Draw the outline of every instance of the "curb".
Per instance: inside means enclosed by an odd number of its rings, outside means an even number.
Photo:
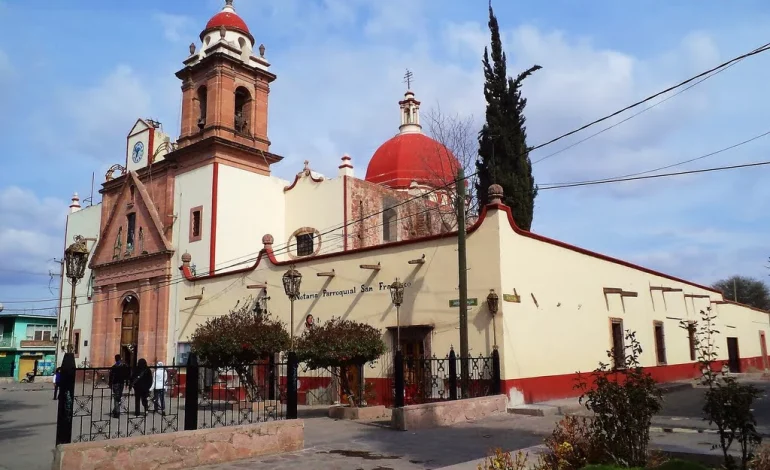
[[[692,428],[674,427],[650,426],[650,432],[676,433],[691,434],[718,434],[718,430],[714,429]],[[770,438],[770,433],[759,433],[762,438]]]

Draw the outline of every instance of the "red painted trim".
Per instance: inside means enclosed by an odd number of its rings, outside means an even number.
[[[343,240],[343,250],[347,252],[348,240],[348,179],[345,174],[343,177]]]
[[[212,189],[212,205],[211,212],[210,235],[210,248],[209,271],[210,275],[216,275],[215,267],[216,251],[217,216],[218,190],[218,171],[219,163],[214,161],[213,166]]]
[[[154,162],[154,140],[155,128],[151,127],[148,129],[149,133],[148,144],[148,163],[151,164]]]
[[[309,176],[313,182],[318,183],[324,181],[324,177],[317,177],[319,178],[314,177],[312,173],[308,171],[308,172],[303,171],[295,175],[295,179],[291,185],[284,187],[284,193],[294,188],[300,179],[305,176]]]
[[[511,391],[515,394],[520,393],[524,396],[525,403],[535,403],[559,399],[576,397],[580,395],[580,391],[574,388],[581,374],[569,374],[502,380],[502,391],[511,398]],[[696,378],[700,376],[699,366],[696,362],[682,364],[645,367],[644,370],[650,373],[656,382],[663,383]],[[760,370],[764,370],[764,364],[761,356],[749,358],[740,358],[742,373],[753,367]],[[726,359],[714,362],[714,370],[719,370],[727,363]],[[582,374],[582,378],[590,384],[591,373],[587,372]]]

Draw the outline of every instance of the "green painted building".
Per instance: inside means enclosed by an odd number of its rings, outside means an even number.
[[[51,375],[54,369],[56,344],[55,337],[57,330],[57,316],[26,314],[0,314],[0,378],[12,378],[17,381],[25,377],[26,373],[34,370],[37,361],[37,375]]]

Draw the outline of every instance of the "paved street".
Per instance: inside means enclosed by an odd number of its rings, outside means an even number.
[[[53,387],[51,383],[23,385],[15,384],[0,384],[0,453],[3,457],[0,461],[0,470],[50,470],[55,440],[55,427],[57,402],[52,400]]]
[[[301,413],[305,419],[305,447],[303,451],[250,461],[203,467],[207,470],[317,468],[380,470],[434,469],[466,463],[483,457],[487,451],[499,447],[509,451],[541,444],[544,436],[549,434],[560,417],[556,416],[540,418],[511,415],[498,416],[478,422],[414,432],[400,432],[372,424],[330,420],[322,416],[323,410],[303,409]],[[0,461],[0,470],[50,469],[55,433],[56,402],[52,400],[51,384],[16,385],[0,385],[0,453],[6,457]],[[704,391],[697,389],[686,389],[667,394],[662,414],[655,421],[675,420],[675,425],[688,427],[685,423],[704,425],[699,418],[699,399]],[[678,434],[654,432],[652,436],[653,446],[667,450],[710,452],[710,445],[716,442],[716,436],[708,434]],[[755,409],[761,424],[770,424],[770,401],[764,396]],[[455,468],[475,469],[475,465],[469,464]],[[763,390],[770,390],[770,384],[762,383]]]

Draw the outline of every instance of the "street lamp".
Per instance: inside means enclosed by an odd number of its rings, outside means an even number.
[[[492,316],[493,332],[493,338],[494,348],[497,349],[496,338],[496,324],[495,317],[498,312],[499,306],[499,296],[495,293],[494,289],[490,289],[490,291],[486,299],[489,312]]]
[[[74,350],[73,336],[74,330],[74,317],[76,305],[76,286],[80,280],[84,277],[85,270],[89,254],[85,237],[78,235],[74,237],[74,243],[67,247],[64,254],[64,259],[66,270],[66,276],[72,286],[68,338],[67,351],[71,354]]]
[[[400,350],[400,306],[403,302],[404,290],[404,285],[397,277],[394,282],[389,286],[392,302],[396,306],[397,314],[397,350]]]
[[[294,336],[293,332],[294,324],[294,302],[299,296],[302,276],[300,272],[295,269],[294,265],[291,265],[290,269],[282,276],[283,285],[286,294],[289,298],[291,303],[290,327],[291,343],[291,352],[294,348]]]

